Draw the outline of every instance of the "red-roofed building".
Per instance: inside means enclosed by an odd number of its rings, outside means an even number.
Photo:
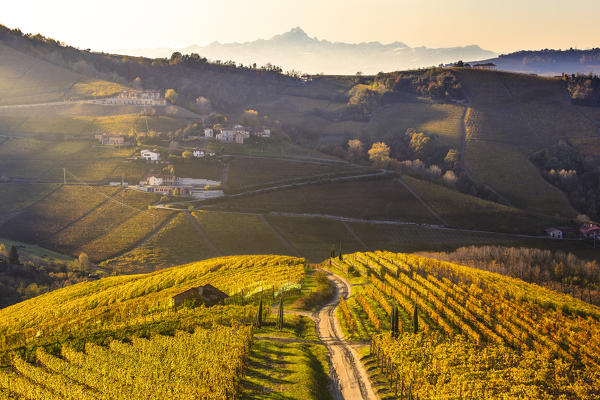
[[[579,230],[580,233],[583,238],[588,238],[592,239],[593,238],[600,239],[600,226],[599,226],[589,222],[582,225],[581,226]]]

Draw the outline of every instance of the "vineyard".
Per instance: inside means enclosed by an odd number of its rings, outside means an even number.
[[[51,355],[41,348],[37,349],[36,356],[39,366],[28,363],[17,355],[13,356],[11,362],[14,372],[7,374],[0,373],[0,389],[4,396],[15,395],[31,398],[84,400],[91,399],[189,399],[197,398],[228,399],[237,398],[252,339],[252,327],[229,327],[219,326],[209,329],[197,329],[193,333],[179,332],[172,336],[155,335],[149,339],[133,337],[130,344],[112,340],[107,347],[87,343],[84,354],[66,346],[62,347],[61,357]]]
[[[428,399],[515,399],[530,398],[543,399],[566,398],[593,399],[600,395],[596,383],[600,377],[600,309],[565,295],[514,279],[489,272],[413,255],[384,252],[346,254],[342,260],[332,258],[332,267],[351,276],[355,275],[368,285],[356,288],[338,315],[349,336],[366,340],[372,337],[371,354],[392,389],[407,394],[410,387],[412,394]],[[399,334],[392,336],[390,332],[393,311],[397,308]]]
[[[263,256],[223,257],[161,270],[150,274],[117,276],[78,284],[51,292],[0,310],[0,366],[9,368],[0,374],[0,398],[71,399],[188,399],[195,398],[230,399],[239,397],[241,380],[244,376],[252,348],[252,324],[256,321],[259,298],[262,304],[264,292],[263,321],[267,321],[271,303],[279,294],[298,289],[305,276],[304,259],[282,256]],[[208,307],[191,303],[174,308],[172,296],[207,282],[231,296],[224,304]]]

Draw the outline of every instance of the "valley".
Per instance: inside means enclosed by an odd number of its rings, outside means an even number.
[[[600,111],[588,103],[595,98],[592,77],[548,77],[455,65],[364,75],[285,74],[277,65],[245,66],[229,62],[211,62],[197,54],[174,53],[170,58],[151,59],[83,50],[0,26],[0,399],[428,399],[594,399],[599,397],[600,340],[599,227]],[[588,88],[586,104],[574,100],[582,86]]]

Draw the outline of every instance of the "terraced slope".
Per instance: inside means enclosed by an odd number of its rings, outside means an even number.
[[[430,399],[461,398],[539,398],[593,399],[600,395],[595,382],[600,373],[600,308],[520,280],[485,271],[407,254],[383,252],[350,254],[331,261],[332,268],[355,277],[355,283],[364,283],[353,287],[353,295],[339,313],[341,321],[349,335],[356,338],[373,338],[370,351],[372,362],[376,362],[383,373],[376,377],[393,389],[396,382],[403,383],[400,390],[406,396],[410,388],[412,395]],[[398,311],[398,333],[390,336],[391,316],[395,307]]]
[[[528,210],[567,217],[573,217],[575,212],[560,191],[546,182],[527,158],[528,153],[555,143],[562,137],[574,138],[595,135],[597,130],[594,124],[571,105],[560,80],[489,71],[471,70],[456,70],[469,96],[470,104],[465,117],[466,140],[464,157],[468,168],[476,179],[489,184],[507,198],[514,206]]]

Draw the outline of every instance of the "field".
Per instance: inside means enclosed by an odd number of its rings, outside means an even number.
[[[104,234],[74,250],[74,254],[85,252],[91,260],[96,262],[108,259],[129,251],[149,236],[172,216],[172,212],[152,209],[138,212],[128,219],[123,221],[112,230]]]
[[[312,262],[319,262],[328,257],[332,248],[335,247],[336,251],[341,247],[343,252],[348,252],[361,250],[365,248],[348,230],[343,223],[338,221],[314,218],[270,216],[266,218],[284,238],[285,237],[300,254]]]
[[[543,234],[544,229],[553,224],[565,224],[567,221],[531,215],[523,211],[462,193],[427,181],[416,179],[409,176],[402,176],[403,180],[446,221],[453,226],[472,229],[479,229],[497,232]]]
[[[575,138],[596,135],[597,127],[575,107],[571,105],[560,81],[556,79],[535,77],[524,75],[472,70],[456,70],[466,89],[471,103],[466,118],[467,141],[466,152],[466,163],[476,179],[489,184],[495,188],[518,207],[551,215],[573,216],[574,212],[560,192],[546,183],[536,169],[527,159],[527,154],[556,143],[560,138]],[[515,176],[521,177],[517,180],[511,178]],[[502,158],[494,156],[502,153]]]
[[[140,165],[123,159],[132,154],[133,149],[129,148],[103,147],[88,141],[78,140],[59,141],[29,137],[14,137],[0,145],[0,174],[10,178],[39,179],[50,179],[63,181],[63,167],[69,171],[67,178],[68,182],[75,180],[94,182],[113,179],[119,181],[122,175],[136,183],[143,174],[144,164]]]
[[[48,239],[41,243],[66,253],[74,254],[73,252],[100,237],[109,233],[127,219],[132,217],[141,210],[146,209],[149,205],[158,201],[160,196],[151,194],[125,189],[112,196],[111,200],[104,202],[103,204],[87,213],[81,218],[74,221]]]
[[[321,214],[370,219],[384,219],[430,223],[440,223],[437,219],[407,190],[399,183],[389,180],[373,180],[371,181],[354,181],[338,183],[311,185],[295,189],[291,189],[219,201],[217,207],[225,209],[267,212],[275,211],[299,213]]]
[[[186,213],[180,213],[165,226],[165,227],[140,246],[118,257],[102,262],[101,266],[122,273],[134,273],[149,272],[154,270],[183,264],[208,258],[215,255],[213,251],[196,229],[193,223]]]
[[[238,254],[285,254],[290,252],[290,250],[265,222],[260,216],[256,215],[233,214],[202,211],[193,212],[193,215],[216,247],[223,255]]]
[[[337,314],[350,337],[367,339],[373,335],[369,359],[383,372],[380,377],[388,388],[381,388],[382,395],[389,394],[397,381],[400,390],[406,396],[409,387],[413,395],[430,399],[463,398],[491,399],[500,396],[509,399],[532,398],[595,398],[600,394],[593,383],[598,375],[600,351],[598,332],[600,309],[571,297],[493,273],[407,254],[376,252],[346,255],[343,261],[336,259],[332,261],[334,268],[361,276],[365,285],[356,288],[344,309]],[[390,315],[397,306],[398,334],[389,334],[392,325]],[[543,379],[538,376],[538,371],[544,371]],[[441,373],[445,379],[438,379]]]
[[[33,203],[57,188],[58,188],[58,185],[50,184],[37,184],[33,185],[29,184],[22,184],[2,183],[0,187],[0,222],[14,213],[26,208]]]
[[[261,327],[248,326],[256,319],[257,305],[255,297],[248,297],[244,305],[235,302],[209,307],[184,306],[174,309],[172,296],[192,287],[208,283],[233,296],[241,292],[254,293],[266,287],[284,291],[291,285],[299,285],[304,277],[303,260],[284,256],[248,256],[244,257],[225,257],[163,270],[151,274],[114,277],[67,287],[0,310],[0,331],[4,337],[0,359],[3,365],[12,365],[11,372],[0,375],[0,393],[50,399],[59,398],[85,399],[103,396],[119,399],[153,397],[180,399],[200,396],[216,399],[245,398],[259,398],[267,387],[272,395],[298,400],[329,398],[314,392],[326,392],[326,352],[323,346],[265,339],[252,340],[254,333],[265,333],[295,340],[316,340],[314,329],[307,328],[303,317],[286,317],[286,328],[281,332],[275,330],[270,320],[270,310],[264,313],[267,322]],[[271,368],[276,363],[280,369]]]
[[[367,169],[347,164],[335,164],[314,162],[288,161],[279,159],[259,158],[250,158],[234,157],[230,164],[227,182],[227,187],[235,189],[265,184],[270,184],[283,183],[288,180],[292,180],[311,177],[317,178],[346,173],[362,173]]]
[[[508,144],[493,143],[481,141],[467,141],[466,164],[477,180],[488,183],[506,197],[514,206],[528,211],[542,213],[549,215],[570,218],[574,217],[576,213],[562,192],[544,180],[536,168],[516,146]],[[496,172],[506,169],[506,173],[500,174]],[[502,153],[502,157],[496,156]]]
[[[34,57],[29,56],[1,43],[0,45],[0,77],[0,90],[3,94],[0,104],[18,104],[37,103],[55,101],[61,101],[73,98],[94,97],[112,95],[127,88],[117,83],[90,79],[80,74]]]
[[[94,188],[82,186],[63,186],[39,202],[24,210],[13,218],[3,224],[0,229],[3,235],[8,238],[32,243],[36,243],[48,239],[52,235],[65,228],[70,224],[83,217],[100,205],[106,202],[108,198],[116,193],[117,189],[111,188]]]

